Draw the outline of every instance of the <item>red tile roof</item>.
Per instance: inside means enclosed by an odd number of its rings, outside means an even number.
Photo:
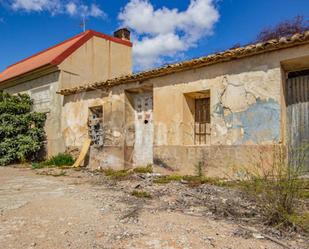
[[[100,33],[92,30],[88,30],[65,41],[42,51],[27,58],[7,67],[4,71],[0,73],[0,82],[2,82],[32,71],[39,68],[50,65],[58,65],[66,59],[70,55],[90,39],[94,36],[100,37],[107,40],[122,44],[128,46],[132,46],[131,42],[127,41]]]

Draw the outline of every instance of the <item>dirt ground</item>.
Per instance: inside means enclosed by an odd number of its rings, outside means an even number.
[[[118,248],[183,249],[195,249],[209,248],[232,249],[266,249],[285,248],[277,243],[265,238],[263,234],[268,231],[272,237],[287,245],[291,248],[306,248],[307,238],[295,234],[288,238],[270,231],[257,223],[254,227],[249,221],[258,218],[254,208],[246,208],[251,204],[234,193],[223,190],[218,187],[204,185],[196,188],[191,188],[180,183],[172,183],[161,185],[152,183],[152,177],[145,175],[141,175],[126,181],[111,181],[101,174],[84,171],[67,170],[63,172],[50,173],[43,170],[36,170],[6,167],[0,167],[0,248],[6,249],[31,248],[54,249],[69,248]],[[148,191],[154,197],[150,199],[133,197],[131,193],[133,189]],[[244,227],[253,229],[260,232],[253,233],[247,231]],[[235,220],[234,216],[241,217]],[[234,214],[239,211],[239,215]]]

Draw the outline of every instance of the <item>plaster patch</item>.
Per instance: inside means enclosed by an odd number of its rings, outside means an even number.
[[[216,125],[216,130],[221,134],[219,135],[223,135],[227,134],[228,130],[227,127],[218,125],[217,123]]]
[[[121,133],[118,131],[113,131],[113,136],[119,138],[117,137],[121,137]]]
[[[221,100],[224,107],[229,108],[232,112],[236,112],[245,110],[247,107],[246,91],[243,85],[235,85],[229,84],[226,89],[222,96],[222,98]]]

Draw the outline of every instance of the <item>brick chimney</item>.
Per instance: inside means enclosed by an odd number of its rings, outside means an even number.
[[[116,30],[114,33],[114,37],[119,38],[123,40],[124,40],[130,41],[130,30],[127,28],[123,28]]]

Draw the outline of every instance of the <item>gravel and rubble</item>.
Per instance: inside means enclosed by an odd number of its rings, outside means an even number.
[[[308,237],[295,232],[288,234],[263,225],[258,206],[254,202],[248,195],[239,190],[206,184],[190,187],[185,181],[175,181],[165,184],[158,184],[153,181],[159,176],[155,174],[135,174],[123,180],[115,180],[111,179],[100,172],[92,172],[85,170],[61,169],[45,169],[39,170],[4,168],[0,168],[0,242],[1,248],[134,248],[172,249],[185,248],[213,248],[228,249],[249,248],[256,249],[286,248],[305,249],[309,242]],[[138,198],[131,195],[134,190],[148,192],[153,198]]]
[[[158,184],[152,183],[156,176],[148,175],[148,177],[132,177],[128,180],[120,181],[113,181],[98,173],[96,177],[91,183],[95,185],[103,184],[109,188],[123,191],[129,195],[134,189],[137,189],[145,191],[151,194],[155,199],[154,205],[151,206],[153,210],[158,210],[177,211],[197,216],[207,216],[216,219],[222,219],[246,222],[254,221],[261,219],[259,209],[252,199],[245,193],[239,190],[215,186],[207,184],[203,184],[197,187],[192,188],[188,186],[180,181],[175,181],[165,184]]]

